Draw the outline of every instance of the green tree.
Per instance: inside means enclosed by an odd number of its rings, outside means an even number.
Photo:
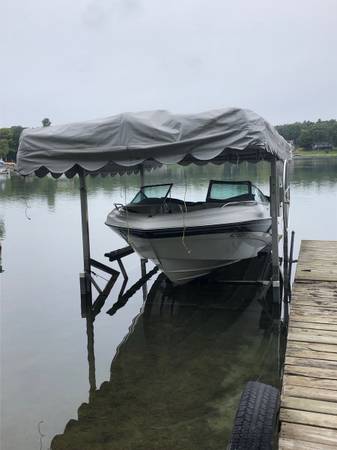
[[[332,125],[331,130],[331,140],[333,145],[337,148],[337,121],[334,121],[336,122]]]
[[[298,142],[298,145],[306,149],[310,149],[314,143],[313,138],[312,130],[308,129],[307,130],[303,130],[300,135]]]
[[[4,139],[0,140],[0,159],[6,159],[7,156],[9,152],[9,145],[7,140],[2,140]]]
[[[10,144],[11,136],[11,132],[9,128],[4,128],[0,129],[0,158],[5,159],[7,156],[10,150]]]
[[[4,159],[12,160],[16,160],[16,154],[18,149],[20,136],[22,131],[24,128],[20,126],[13,126],[10,128],[0,128],[0,157]]]
[[[327,121],[324,121],[319,118],[317,122],[305,121],[301,123],[299,121],[292,124],[285,124],[276,127],[278,131],[285,139],[294,141],[295,146],[303,147],[306,149],[310,149],[313,144],[324,142],[329,143],[336,147],[337,145],[337,121],[332,119]]]

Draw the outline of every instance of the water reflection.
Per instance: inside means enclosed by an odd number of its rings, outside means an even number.
[[[54,437],[51,446],[52,450],[77,449],[141,450],[176,449],[192,450],[209,448],[223,450],[229,437],[232,421],[241,391],[246,381],[254,378],[277,385],[278,312],[273,310],[272,296],[268,283],[254,284],[248,280],[267,280],[270,274],[270,257],[266,254],[259,258],[241,263],[229,274],[227,269],[220,271],[206,282],[197,281],[185,286],[173,287],[163,274],[159,275],[149,292],[141,312],[134,320],[128,334],[120,345],[111,365],[109,380],[96,389],[94,341],[94,326],[92,321],[87,321],[88,353],[90,394],[88,403],[83,403],[78,410],[78,419],[69,421],[63,434]],[[223,282],[234,277],[247,279],[247,285]]]
[[[194,445],[193,428],[202,428],[214,447],[223,449],[243,380],[262,372],[264,381],[272,380],[276,364],[268,358],[276,353],[276,336],[271,332],[270,311],[263,309],[257,298],[238,311],[232,311],[229,299],[219,308],[219,299],[226,299],[239,287],[220,284],[203,287],[196,283],[190,291],[183,288],[173,292],[158,279],[156,296],[149,292],[146,308],[152,303],[151,315],[142,314],[134,324],[135,331],[123,339],[133,318],[138,314],[142,302],[141,289],[111,318],[103,312],[95,319],[96,371],[91,364],[90,380],[93,388],[88,407],[81,407],[107,426],[103,431],[99,425],[96,432],[87,417],[88,431],[94,444],[88,448],[137,448],[133,443],[139,438],[138,446],[151,450],[151,440],[161,439],[157,448],[210,448],[196,431],[202,442]],[[28,177],[26,181],[12,174],[0,180],[0,221],[2,225],[2,264],[5,271],[0,276],[2,344],[2,406],[0,448],[11,450],[39,448],[38,422],[43,419],[44,450],[50,447],[49,438],[64,431],[64,427],[71,417],[77,418],[75,411],[86,397],[88,379],[86,345],[83,341],[84,323],[80,316],[78,273],[82,267],[81,255],[79,194],[77,180]],[[295,258],[301,239],[337,239],[337,158],[294,160],[292,181],[291,230],[296,230]],[[139,176],[126,177],[89,178],[89,207],[93,257],[102,260],[105,252],[125,245],[103,223],[113,203],[131,197],[139,185]],[[172,181],[183,196],[187,179],[187,196],[198,198],[205,196],[209,178],[250,179],[268,192],[268,168],[263,164],[232,164],[227,166],[179,167],[164,168],[146,175],[145,181]],[[60,439],[57,450],[81,448],[83,417],[80,413],[79,442],[67,430]],[[130,281],[124,292],[139,278],[139,261],[134,254],[124,260]],[[106,304],[105,311],[118,301],[118,294],[123,280],[120,276]],[[111,375],[107,375],[116,347],[122,341],[119,351],[111,366]],[[168,296],[162,307],[162,317],[157,313],[164,294]],[[101,387],[102,380],[107,380],[107,397],[102,399],[105,384]],[[105,434],[109,434],[103,447],[98,444]],[[169,422],[165,404],[174,415]],[[187,414],[187,408],[195,409],[195,417]],[[161,427],[157,433],[163,437],[153,436],[157,425]],[[139,422],[133,426],[131,412]],[[191,418],[184,427],[184,416]],[[182,410],[186,396],[186,411]],[[130,433],[129,443],[124,433]]]
[[[291,165],[291,178],[293,187],[298,186],[308,187],[314,184],[321,185],[330,185],[331,187],[335,186],[337,179],[337,158],[325,157],[327,158],[303,158],[294,160]]]
[[[178,165],[166,166],[146,173],[146,177],[154,184],[169,180],[179,185],[186,181],[189,188],[192,192],[195,188],[207,186],[209,179],[230,179],[237,180],[241,179],[250,180],[261,186],[268,186],[270,173],[269,163],[263,161],[256,164],[244,162],[238,165],[229,163],[219,166],[211,164],[201,167],[192,165],[184,167]],[[10,177],[3,177],[0,181],[0,197],[20,199],[45,198],[50,208],[54,208],[56,195],[65,194],[71,197],[77,197],[79,188],[78,178],[68,179],[63,176],[57,180],[49,176],[40,179],[34,176],[28,176],[24,178],[12,173]],[[337,178],[337,158],[320,158],[314,159],[304,158],[293,160],[291,164],[291,178],[293,184],[305,186],[316,182],[320,184],[328,182],[335,183]],[[88,187],[89,195],[95,192],[116,193],[123,201],[123,195],[132,193],[139,188],[139,175],[127,175],[129,176],[101,177],[103,176],[88,177]]]

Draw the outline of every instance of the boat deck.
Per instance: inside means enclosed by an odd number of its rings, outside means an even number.
[[[279,450],[337,449],[337,241],[302,241],[293,290],[283,381],[281,400]]]

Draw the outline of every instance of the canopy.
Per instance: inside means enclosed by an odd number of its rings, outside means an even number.
[[[197,114],[173,114],[162,110],[120,114],[103,119],[24,130],[21,136],[17,159],[17,169],[20,174],[27,175],[33,173],[41,177],[49,173],[55,176],[65,174],[70,177],[81,171],[88,173],[103,173],[120,174],[138,171],[141,166],[149,167],[155,165],[179,163],[180,164],[232,161],[271,159],[285,160],[291,158],[291,147],[268,122],[252,111],[238,108],[230,108],[209,111]]]

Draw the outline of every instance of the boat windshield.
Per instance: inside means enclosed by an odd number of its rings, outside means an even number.
[[[206,202],[218,201],[236,201],[253,200],[252,193],[252,184],[248,181],[235,181],[231,182],[225,181],[218,181],[210,180],[209,186],[207,195]]]
[[[151,199],[158,199],[165,200],[170,192],[172,187],[172,184],[160,184],[158,185],[152,185],[142,186],[140,190],[131,202],[131,204],[136,204]]]

